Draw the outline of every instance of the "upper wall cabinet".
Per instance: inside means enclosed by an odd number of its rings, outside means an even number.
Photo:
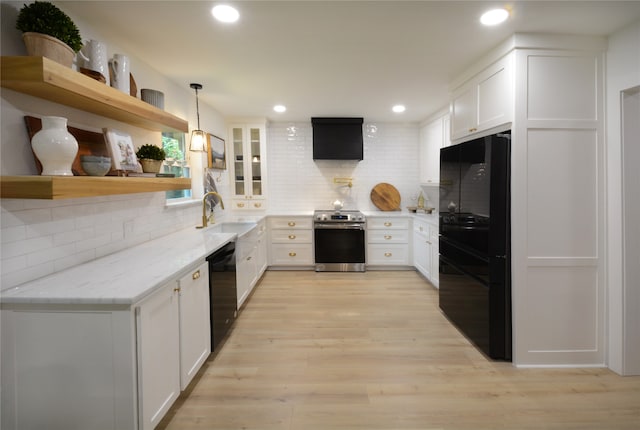
[[[453,91],[450,110],[451,114],[451,140],[454,141],[512,121],[513,115],[513,58],[511,54],[504,57]]]
[[[188,122],[107,85],[44,57],[25,56],[1,58],[1,83],[2,87],[51,101],[150,130],[188,132]]]
[[[248,209],[259,210],[266,209],[265,181],[266,169],[266,124],[235,124],[230,127],[229,133],[231,141],[231,162],[233,202],[234,209],[244,210]]]
[[[450,145],[450,138],[449,134],[450,126],[450,117],[448,114],[439,117],[433,120],[422,127],[420,133],[420,183],[424,185],[439,186],[439,176],[440,148]]]

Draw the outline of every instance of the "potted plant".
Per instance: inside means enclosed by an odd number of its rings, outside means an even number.
[[[68,15],[49,2],[36,1],[30,4],[25,4],[19,12],[16,23],[16,28],[23,32],[23,39],[29,55],[36,56],[44,56],[71,68],[76,51],[80,50],[82,46],[82,40],[78,28]]]
[[[137,150],[136,155],[142,166],[143,172],[154,173],[158,173],[162,165],[163,160],[165,160],[166,156],[164,149],[154,145],[148,144],[143,145]]]

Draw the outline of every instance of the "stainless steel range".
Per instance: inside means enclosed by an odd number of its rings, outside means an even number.
[[[365,253],[366,245],[365,240],[366,218],[360,211],[338,210],[315,210],[314,216],[315,271],[344,271],[365,272]]]

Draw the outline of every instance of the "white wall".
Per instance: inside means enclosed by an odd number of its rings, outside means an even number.
[[[412,197],[416,198],[420,191],[418,158],[419,128],[417,124],[391,124],[385,123],[367,124],[365,117],[364,156],[362,161],[312,160],[312,130],[311,123],[270,123],[268,131],[268,204],[271,212],[310,211],[317,209],[331,209],[333,200],[339,199],[344,201],[344,209],[378,210],[372,203],[370,197],[371,189],[380,182],[386,182],[395,186],[401,194],[401,206],[403,210],[412,205]],[[353,187],[333,183],[335,177],[353,177]],[[371,132],[374,125],[377,132]]]
[[[52,201],[13,199],[1,199],[0,236],[0,286],[4,289],[125,248],[150,239],[161,237],[169,231],[194,226],[201,221],[200,207],[196,205],[172,207],[165,207],[165,193],[141,194]],[[136,146],[148,143],[160,145],[160,132],[153,132],[2,88],[1,92],[0,175],[28,175],[37,173],[23,117],[27,115],[39,116],[54,115],[68,118],[70,126],[101,132],[103,127],[111,127],[130,133]],[[144,63],[132,58],[132,72],[139,88],[155,88],[165,93],[165,110],[189,121],[191,130],[196,124],[195,94],[188,83],[174,83]],[[17,12],[24,2],[1,2],[1,55],[27,55],[19,32],[14,28]],[[220,136],[226,136],[226,124],[221,114],[205,104],[200,103],[201,128]],[[85,40],[92,38],[107,42],[109,57],[118,52],[127,53],[109,43],[108,35],[95,34],[79,20],[72,16]],[[190,160],[194,179],[194,194],[201,192],[203,157],[198,154]],[[224,194],[228,190],[224,188],[219,191]]]
[[[640,295],[640,280],[627,280],[626,292],[623,285],[622,173],[621,116],[620,106],[621,100],[621,91],[640,85],[640,21],[610,35],[607,56],[607,183],[607,216],[608,220],[607,231],[608,240],[607,247],[608,273],[608,367],[619,373],[625,373],[625,343],[635,341],[636,344],[640,342],[640,329],[636,326],[623,327],[628,311],[640,312],[638,304]],[[640,165],[640,159],[635,159],[635,166]],[[635,301],[635,310],[628,307]],[[637,188],[637,184],[626,184],[630,186]],[[634,143],[638,145],[638,135]],[[631,261],[626,264],[638,264]],[[640,363],[640,357],[635,359]]]

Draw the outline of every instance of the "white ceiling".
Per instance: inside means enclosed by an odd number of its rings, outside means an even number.
[[[640,1],[517,1],[508,3],[488,1],[230,1],[240,12],[240,20],[234,24],[221,24],[211,19],[210,8],[217,2],[213,1],[62,1],[55,2],[65,11],[91,25],[97,34],[107,34],[128,53],[144,61],[187,89],[192,81],[205,86],[199,93],[201,100],[214,107],[226,117],[266,117],[273,121],[308,121],[311,116],[362,116],[367,121],[419,122],[447,104],[448,83],[482,55],[515,32],[544,32],[593,35],[607,35],[640,18]],[[496,5],[506,5],[512,10],[510,20],[501,26],[488,28],[479,24],[478,19],[482,12]],[[406,113],[391,113],[392,104],[406,104]],[[278,115],[271,108],[277,103],[287,105],[288,111]]]

